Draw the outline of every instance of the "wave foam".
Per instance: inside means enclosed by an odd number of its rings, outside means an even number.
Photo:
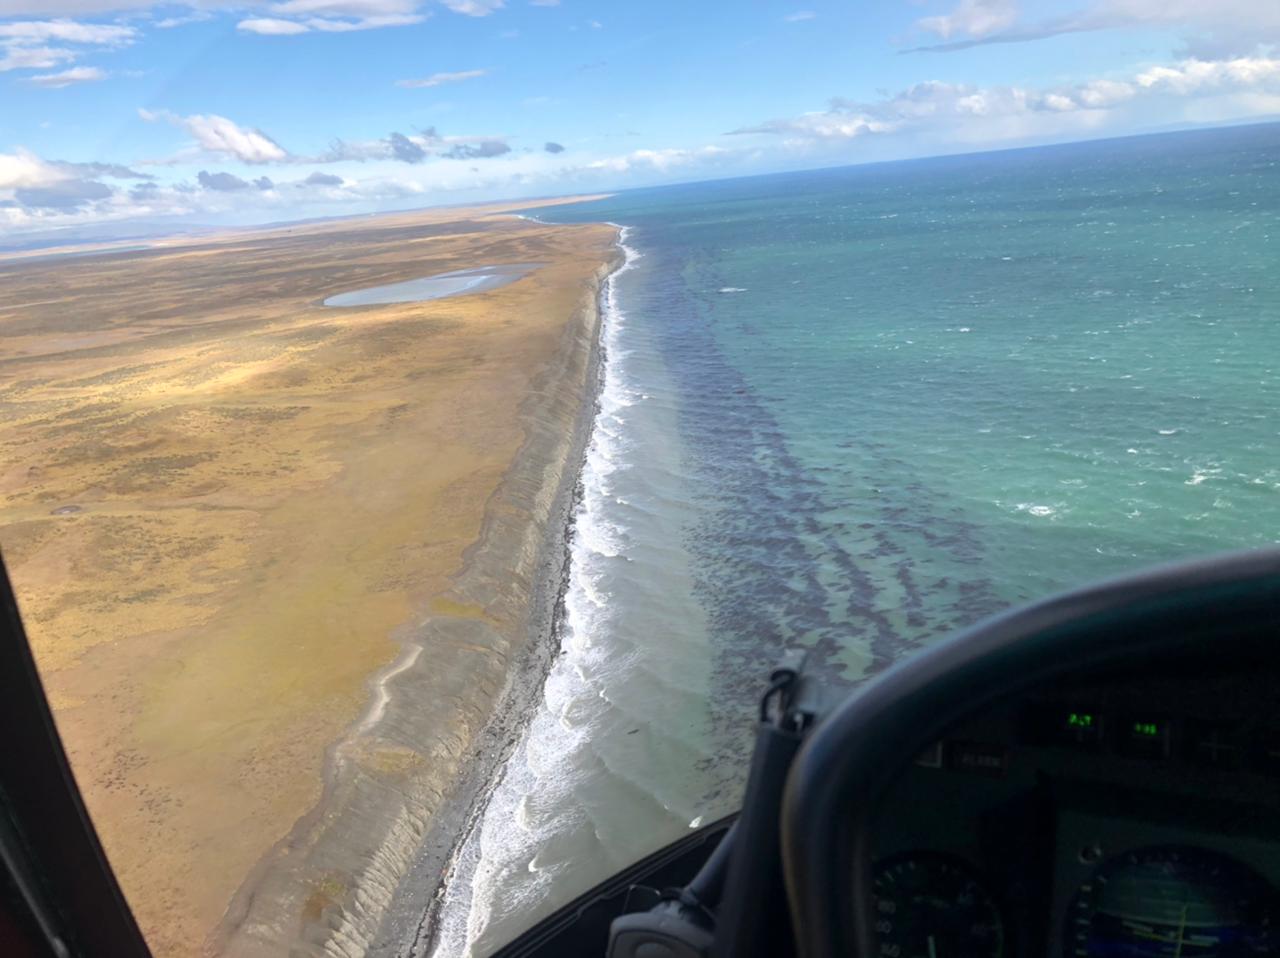
[[[619,501],[610,479],[625,465],[628,440],[620,413],[642,397],[625,385],[622,365],[625,355],[617,340],[627,318],[618,303],[616,279],[633,267],[640,254],[626,243],[628,229],[622,227],[618,242],[625,260],[606,280],[602,296],[601,334],[604,362],[597,414],[582,469],[580,498],[573,519],[568,577],[559,637],[561,650],[546,679],[542,701],[471,834],[467,836],[446,883],[433,958],[471,957],[484,931],[502,917],[533,911],[574,856],[569,853],[575,837],[593,832],[585,810],[572,796],[581,775],[592,763],[589,744],[593,731],[610,712],[605,680],[621,666],[616,653],[598,647],[589,637],[601,634],[610,611],[602,572],[626,550],[626,530],[613,517]]]

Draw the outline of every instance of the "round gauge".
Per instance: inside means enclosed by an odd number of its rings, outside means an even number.
[[[1001,958],[1004,947],[1004,929],[999,909],[974,869],[959,858],[932,852],[906,852],[877,863],[874,875],[876,930],[880,943],[880,955],[895,958]]]
[[[1277,933],[1274,890],[1251,868],[1218,853],[1186,846],[1154,846],[1128,852],[1102,863],[1089,881],[1078,890],[1067,916],[1064,955],[1193,958],[1239,958],[1280,953],[1280,937]]]

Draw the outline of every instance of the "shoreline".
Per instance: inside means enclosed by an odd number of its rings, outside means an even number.
[[[457,833],[428,909],[420,909],[415,933],[410,940],[401,933],[400,950],[376,954],[373,958],[431,958],[445,947],[459,944],[454,930],[459,922],[468,923],[474,906],[474,881],[483,857],[479,844],[492,803],[504,785],[510,770],[509,763],[525,745],[540,702],[530,697],[515,723],[517,736],[500,766],[495,768],[469,810],[465,829]],[[606,322],[618,321],[612,301],[616,292],[615,277],[627,270],[638,255],[627,243],[629,228],[610,222],[617,231],[617,257],[598,292],[599,325],[593,393],[572,492],[559,542],[564,557],[557,580],[545,582],[544,589],[555,594],[555,612],[546,643],[551,652],[531,689],[535,695],[543,692],[559,657],[564,654],[566,604],[573,584],[574,543],[588,480],[588,457],[595,442],[603,409],[602,398],[608,383],[610,357]],[[457,885],[464,886],[465,913],[453,891]],[[448,924],[441,921],[451,906],[456,912]]]
[[[326,751],[323,795],[247,876],[205,947],[206,954],[267,955],[285,939],[297,954],[329,954],[332,947],[377,955],[400,954],[436,907],[452,857],[484,807],[483,799],[521,735],[557,650],[554,627],[565,580],[567,545],[582,460],[594,421],[601,370],[601,297],[608,278],[622,263],[622,249],[615,241],[609,259],[598,268],[565,327],[555,358],[536,377],[517,414],[526,437],[485,507],[480,534],[465,552],[450,589],[421,620],[398,630],[399,654],[370,678],[368,704],[343,736]],[[440,774],[379,775],[369,760],[388,746],[431,765],[456,763],[460,770],[440,789]],[[482,666],[467,673],[464,662],[443,663],[459,673],[457,683],[440,683],[440,650],[483,650]],[[520,622],[516,629],[502,630],[501,620]]]
[[[449,884],[458,878],[457,865],[488,811],[490,800],[506,774],[506,767],[526,733],[554,661],[562,649],[559,640],[572,559],[573,521],[582,496],[582,473],[600,409],[600,399],[608,357],[604,344],[605,298],[614,277],[627,265],[626,226],[608,223],[618,231],[612,259],[602,271],[595,294],[596,325],[591,354],[590,390],[585,396],[573,443],[571,483],[563,484],[561,500],[554,511],[556,523],[548,528],[547,563],[535,600],[544,609],[543,628],[530,636],[530,661],[521,665],[535,665],[535,671],[516,670],[512,677],[532,676],[494,711],[494,727],[507,738],[503,751],[483,766],[472,764],[467,777],[480,777],[453,821],[463,824],[439,835],[439,845],[421,856],[401,888],[406,890],[389,911],[384,936],[369,953],[370,958],[425,958],[439,945],[439,921]],[[519,213],[520,219],[536,219]]]
[[[479,737],[498,748],[471,763],[459,781],[446,809],[442,810],[398,889],[378,935],[366,954],[371,958],[416,958],[430,954],[438,939],[440,910],[457,861],[476,828],[480,826],[492,794],[502,780],[505,767],[525,734],[555,658],[560,652],[559,628],[569,576],[574,515],[582,493],[582,469],[597,417],[606,357],[603,342],[604,301],[610,280],[625,265],[624,228],[610,223],[617,231],[613,258],[598,272],[594,300],[595,323],[590,347],[588,387],[575,422],[570,450],[546,532],[540,573],[532,598],[534,608],[526,650],[511,671],[508,686],[495,704],[494,715]]]

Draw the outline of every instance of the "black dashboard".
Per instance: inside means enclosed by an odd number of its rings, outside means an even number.
[[[1128,956],[1280,956],[1280,674],[1268,670],[1160,675],[1148,673],[1054,689],[996,709],[961,726],[921,754],[891,787],[872,822],[874,917],[880,955],[890,958]]]

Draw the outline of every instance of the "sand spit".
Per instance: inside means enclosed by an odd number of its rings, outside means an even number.
[[[497,701],[539,666],[534,642],[550,619],[564,514],[589,415],[600,281],[616,254],[610,226],[553,227],[488,214],[496,209],[426,212],[211,239],[170,249],[0,265],[0,538],[62,733],[108,852],[157,955],[360,954],[371,939],[387,900],[437,816],[455,815],[460,793],[502,744],[483,732]],[[517,283],[465,297],[340,312],[318,304],[341,291],[502,261],[543,265]]]

